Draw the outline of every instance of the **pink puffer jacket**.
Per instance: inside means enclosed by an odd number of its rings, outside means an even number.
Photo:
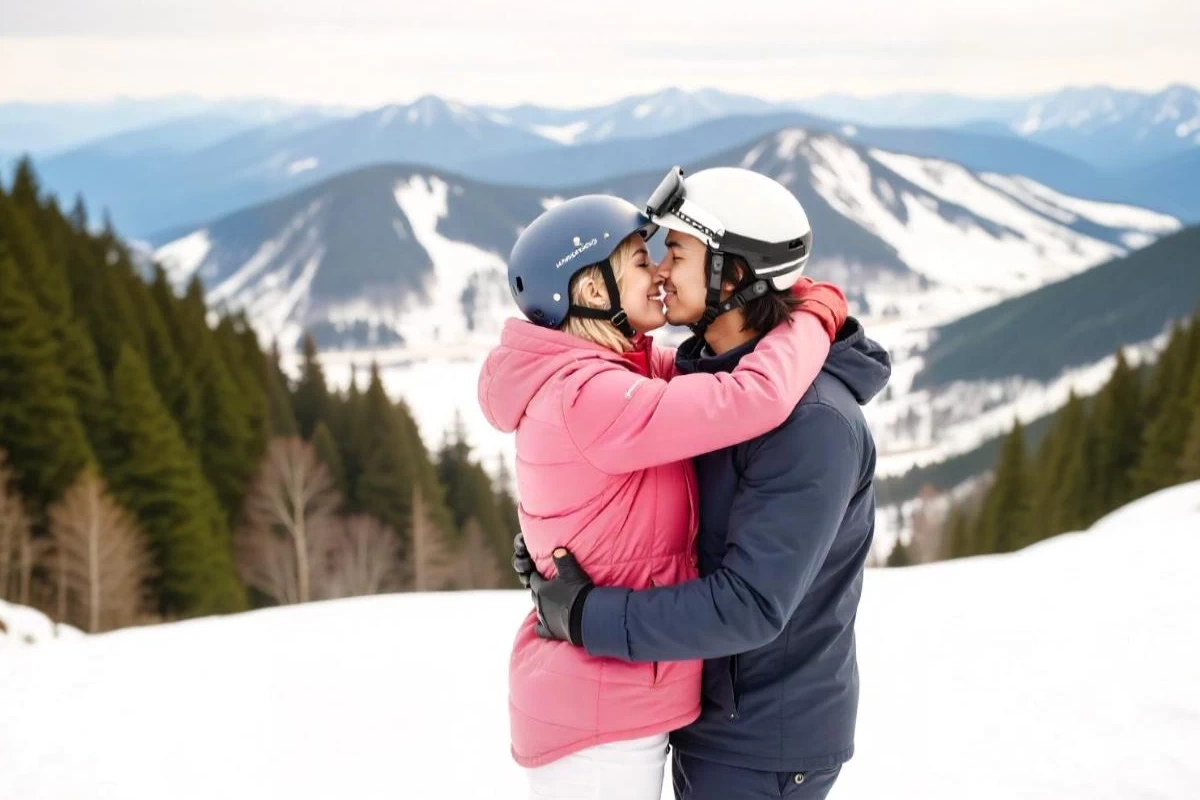
[[[597,584],[641,589],[678,583],[696,577],[694,538],[698,526],[696,490],[690,458],[759,436],[782,424],[817,375],[830,349],[830,337],[818,317],[799,311],[792,322],[771,332],[732,374],[674,375],[673,350],[653,349],[650,379],[638,374],[619,354],[575,337],[518,320],[509,320],[482,370],[478,387],[480,405],[489,422],[499,430],[515,433],[520,520],[528,548],[542,574],[554,575],[551,553],[558,546],[568,547]],[[592,745],[661,733],[686,725],[699,715],[701,662],[637,663],[588,656],[582,648],[537,638],[532,611],[518,631],[510,663],[510,714],[513,756],[521,766],[538,766]]]

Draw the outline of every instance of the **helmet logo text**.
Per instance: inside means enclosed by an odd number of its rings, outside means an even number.
[[[566,255],[556,263],[556,269],[560,268],[565,264],[572,260],[588,249],[598,244],[598,238],[592,238],[591,240],[576,247],[576,249]],[[578,244],[580,240],[577,236],[574,241]]]

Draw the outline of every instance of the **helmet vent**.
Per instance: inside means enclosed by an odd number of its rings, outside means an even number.
[[[517,292],[520,293],[524,291],[524,288],[522,279],[519,275],[515,279],[515,284]]]

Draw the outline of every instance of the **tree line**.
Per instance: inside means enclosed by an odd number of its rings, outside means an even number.
[[[1137,371],[1118,350],[1114,372],[1101,390],[1090,399],[1071,394],[1065,406],[1055,414],[1038,448],[1029,448],[1025,429],[1018,420],[1004,439],[991,476],[986,485],[953,505],[946,515],[936,515],[924,510],[914,516],[913,538],[894,547],[887,564],[900,566],[931,560],[1013,551],[1063,532],[1083,530],[1107,514],[1136,499],[1175,484],[1200,479],[1200,316],[1199,312],[1190,319],[1178,322],[1171,330],[1165,347],[1154,366]]]
[[[31,164],[24,160],[0,192],[0,598],[38,607],[54,618],[93,631],[142,622],[235,611],[261,605],[396,590],[513,586],[503,567],[516,526],[516,507],[502,469],[495,479],[472,455],[460,423],[436,453],[428,450],[407,407],[386,396],[378,368],[340,392],[328,389],[311,338],[306,337],[300,375],[293,381],[280,369],[278,351],[264,350],[244,315],[210,311],[197,276],[179,293],[165,270],[123,242],[107,219],[94,225],[81,198],[68,211],[40,188]]]

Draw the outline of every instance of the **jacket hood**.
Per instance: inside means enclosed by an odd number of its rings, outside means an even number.
[[[576,364],[582,366],[599,360],[623,363],[621,354],[566,333],[538,326],[523,320],[509,319],[503,328],[500,344],[490,352],[483,365],[478,384],[478,400],[485,417],[492,426],[505,433],[515,431],[529,404],[546,383],[559,372]]]
[[[841,329],[822,370],[835,376],[849,388],[860,405],[865,405],[886,386],[891,374],[890,356],[885,348],[867,336],[860,322],[850,317]]]

